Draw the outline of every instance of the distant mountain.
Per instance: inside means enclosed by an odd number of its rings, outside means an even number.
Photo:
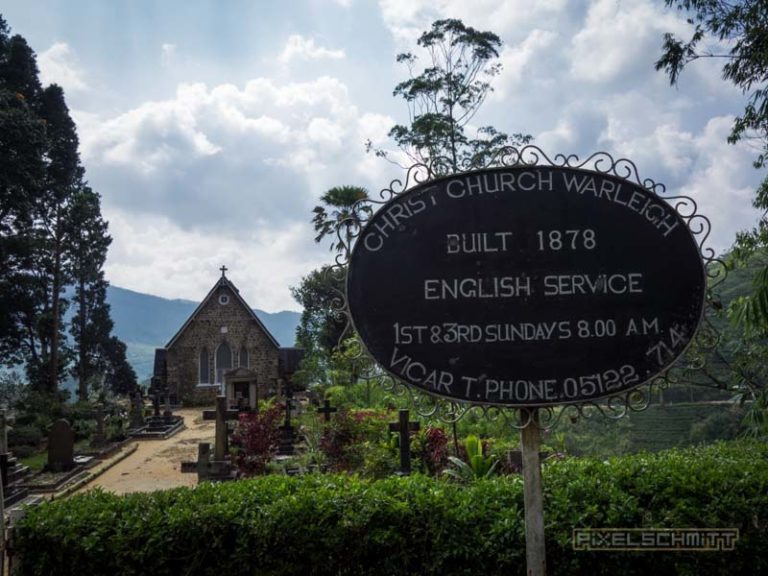
[[[115,325],[114,332],[127,346],[127,356],[141,382],[151,375],[155,348],[164,346],[195,310],[200,303],[187,300],[176,299],[172,300],[133,291],[110,285],[107,292],[107,300],[111,307],[111,314]],[[289,311],[270,313],[255,309],[253,310],[281,346],[294,346],[296,327],[298,327],[301,313]]]

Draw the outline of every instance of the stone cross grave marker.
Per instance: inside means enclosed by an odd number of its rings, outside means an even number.
[[[409,410],[402,408],[399,412],[399,418],[398,423],[389,423],[389,432],[399,433],[400,455],[400,474],[405,475],[410,474],[411,470],[410,437],[410,433],[420,430],[420,424],[417,422],[409,422]]]
[[[220,461],[224,459],[228,452],[228,434],[227,421],[234,420],[238,420],[240,411],[227,409],[227,398],[223,395],[218,395],[216,401],[216,411],[207,410],[203,412],[203,420],[215,420],[215,432],[214,461]]]
[[[293,393],[292,387],[289,380],[284,385],[285,403],[285,417],[284,424],[279,427],[280,436],[278,450],[278,455],[293,455],[295,451],[294,448],[294,442],[295,438],[294,429],[292,425],[291,417],[294,406]]]
[[[160,416],[160,398],[159,393],[156,389],[155,391],[152,398],[152,399],[154,414],[155,418],[156,417]]]
[[[322,414],[325,422],[327,423],[330,422],[331,416],[334,413],[338,411],[338,408],[332,407],[329,400],[325,398],[323,407],[317,409],[317,413]]]
[[[55,472],[65,471],[74,467],[74,434],[68,421],[63,419],[58,419],[52,426],[48,438],[48,469]]]

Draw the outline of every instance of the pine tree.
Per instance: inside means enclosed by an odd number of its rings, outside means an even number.
[[[45,173],[43,158],[45,147],[45,124],[35,112],[41,90],[34,55],[21,36],[10,37],[10,29],[0,15],[0,358],[5,365],[17,364],[36,354],[35,339],[29,329],[35,327],[29,312],[36,308],[35,300],[39,295],[36,289],[37,281],[31,265],[35,252],[34,212],[39,202]]]
[[[89,381],[105,375],[119,389],[134,390],[136,375],[127,363],[124,344],[111,334],[113,325],[106,299],[107,284],[102,271],[111,239],[101,213],[99,196],[86,185],[78,151],[78,138],[61,87],[54,85],[42,89],[34,53],[21,36],[12,36],[5,21],[0,15],[0,202],[0,363],[7,365],[25,363],[30,384],[39,392],[56,394],[60,377],[69,369],[79,380],[79,398],[87,398]],[[76,309],[70,331],[74,340],[75,364],[70,368],[72,353],[65,337],[64,315],[68,305],[64,295],[70,287],[74,294]]]
[[[106,371],[108,362],[103,352],[113,327],[106,298],[106,282],[103,269],[111,239],[107,232],[107,223],[102,219],[99,195],[85,187],[71,198],[66,219],[69,229],[68,255],[71,265],[71,274],[74,285],[74,300],[75,310],[70,329],[74,342],[75,362],[71,372],[78,381],[78,397],[82,402],[88,399],[88,383],[98,373]]]
[[[42,152],[44,141],[44,126],[31,111],[23,97],[0,87],[0,358],[19,363],[23,334],[19,322],[19,310],[28,305],[29,291],[24,288],[29,284],[27,264],[31,256],[30,232],[32,227],[32,215],[37,190],[41,183],[43,174]]]
[[[126,345],[115,336],[111,336],[104,347],[104,354],[108,365],[105,383],[109,390],[116,394],[129,395],[134,393],[138,389],[137,378],[135,372],[127,360],[126,351]]]
[[[83,186],[83,169],[80,164],[76,131],[65,102],[62,89],[55,84],[44,89],[41,96],[40,114],[46,123],[46,148],[45,152],[46,170],[42,191],[36,212],[36,232],[35,236],[37,255],[35,265],[38,281],[38,317],[36,333],[40,352],[37,362],[28,372],[32,384],[49,393],[57,392],[59,379],[65,369],[70,353],[63,335],[63,317],[68,304],[63,296],[64,290],[71,280],[71,262],[68,249],[70,227],[67,219],[72,198]]]

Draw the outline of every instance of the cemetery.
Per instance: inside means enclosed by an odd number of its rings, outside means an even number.
[[[56,71],[81,94],[104,80],[79,75],[66,43],[37,55],[0,15],[0,537],[0,576],[64,575],[463,576],[619,574],[768,574],[768,186],[735,176],[737,160],[702,159],[715,138],[739,146],[743,138],[759,142],[755,169],[764,169],[768,147],[768,96],[763,45],[768,23],[757,0],[734,4],[639,0],[660,24],[654,76],[679,86],[681,72],[699,59],[727,57],[722,78],[750,97],[741,117],[727,109],[698,132],[666,137],[697,99],[664,100],[654,80],[644,81],[654,103],[608,119],[574,104],[580,118],[507,134],[488,124],[478,110],[504,106],[504,131],[519,91],[554,98],[569,110],[568,90],[552,90],[564,72],[527,84],[535,73],[520,54],[552,45],[547,34],[523,41],[496,15],[505,37],[471,27],[442,5],[408,10],[376,7],[398,51],[394,97],[405,102],[408,122],[382,129],[394,116],[359,111],[351,98],[361,87],[326,76],[315,84],[296,80],[334,60],[340,67],[359,53],[315,46],[316,39],[293,35],[282,54],[261,58],[265,69],[278,64],[285,86],[267,76],[210,88],[186,75],[208,70],[191,52],[162,39],[161,75],[179,82],[175,101],[147,102],[115,120],[67,105]],[[108,299],[109,275],[137,282],[146,307],[125,307]],[[604,73],[604,53],[586,68],[570,66],[573,96]],[[718,193],[762,211],[754,229],[731,229],[748,211],[714,201]],[[655,139],[621,140],[615,121],[644,130],[656,123]],[[91,188],[80,160],[78,128],[97,183],[110,183],[102,193]],[[573,12],[607,34],[597,1]],[[365,157],[357,157],[342,126],[365,140]],[[572,53],[583,49],[583,35],[596,42],[586,27],[571,36]],[[277,318],[294,318],[287,338],[278,336]],[[276,308],[285,292],[300,311]],[[332,10],[374,10],[336,1]],[[340,174],[366,185],[332,185]],[[378,68],[371,51],[357,68]],[[271,313],[253,307],[252,298],[267,300]],[[590,124],[591,141],[572,136]],[[707,79],[714,103],[725,96]],[[173,18],[200,17],[188,6]],[[666,118],[648,112],[663,104]],[[632,10],[615,2],[617,16]]]

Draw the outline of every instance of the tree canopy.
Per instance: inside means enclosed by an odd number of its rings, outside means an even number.
[[[99,195],[88,186],[79,156],[76,126],[70,115],[63,89],[55,84],[44,87],[40,83],[35,54],[22,36],[10,34],[10,28],[0,15],[0,364],[7,366],[24,366],[31,386],[38,392],[53,395],[58,392],[61,379],[69,373],[80,379],[79,397],[84,400],[88,396],[87,382],[97,374],[124,372],[125,352],[111,338],[112,323],[105,300],[106,281],[102,272],[110,240],[106,222],[102,219]],[[74,294],[76,309],[68,330],[65,320],[70,294]]]
[[[531,139],[530,135],[515,133],[511,137],[491,126],[476,127],[474,135],[467,135],[467,129],[492,90],[491,80],[501,72],[501,64],[497,61],[502,42],[496,34],[486,31],[479,31],[456,19],[437,20],[418,39],[417,44],[426,54],[428,60],[424,69],[417,72],[419,57],[409,52],[397,55],[397,61],[407,67],[410,77],[396,86],[392,94],[405,100],[409,113],[409,125],[396,124],[388,134],[412,162],[431,164],[435,173],[444,173],[484,165],[504,146],[528,143]],[[388,157],[387,151],[375,149],[377,156]],[[374,149],[369,141],[368,149]]]
[[[700,59],[719,59],[723,61],[722,78],[742,91],[748,100],[741,114],[735,118],[728,140],[732,144],[746,139],[759,147],[754,163],[757,169],[765,168],[768,157],[768,4],[763,0],[744,0],[737,2],[726,2],[719,0],[666,0],[666,4],[686,12],[689,22],[694,27],[690,38],[680,39],[669,33],[664,36],[662,54],[656,63],[656,69],[665,71],[673,85],[681,81],[681,74],[688,65]],[[751,330],[768,333],[768,267],[764,267],[756,273],[753,293],[736,301],[730,308],[734,318]],[[763,213],[755,229],[739,233],[730,259],[733,264],[744,265],[758,249],[768,246],[768,179],[764,179],[756,191],[752,204]]]

